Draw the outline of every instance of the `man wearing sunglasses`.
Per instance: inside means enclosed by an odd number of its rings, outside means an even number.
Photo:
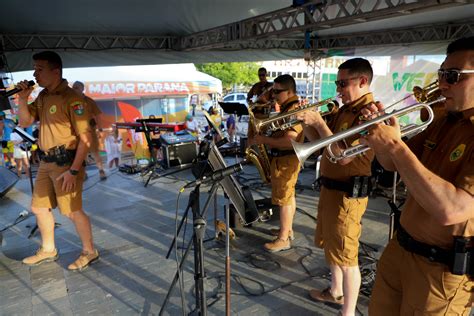
[[[267,81],[267,72],[266,68],[262,67],[257,70],[258,72],[259,82],[255,83],[249,91],[247,95],[247,101],[249,104],[253,102],[253,98],[256,97],[255,103],[264,103],[268,102],[271,98],[271,94],[269,90],[273,84]]]
[[[313,300],[343,305],[341,315],[354,315],[356,307],[361,280],[358,259],[359,238],[361,234],[361,219],[366,209],[368,202],[368,183],[371,172],[371,165],[374,155],[370,151],[356,157],[344,158],[337,163],[331,162],[328,157],[327,149],[323,151],[320,170],[321,191],[318,206],[318,213],[315,237],[315,245],[324,249],[326,259],[331,271],[331,285],[323,290],[312,289],[309,293]],[[305,136],[311,141],[328,137],[335,133],[345,130],[359,123],[360,111],[374,100],[369,88],[373,75],[372,67],[366,59],[354,58],[346,61],[339,66],[336,83],[338,95],[344,105],[326,123],[317,111],[306,111],[297,116],[303,123]],[[358,135],[346,139],[345,144],[337,144],[331,148],[337,153],[346,147],[357,141]]]
[[[257,135],[249,139],[249,144],[264,144],[271,148],[270,156],[272,157],[270,167],[272,191],[272,204],[280,206],[280,228],[271,230],[272,234],[278,236],[273,241],[265,244],[264,249],[270,252],[276,252],[286,250],[291,248],[290,239],[294,238],[292,227],[293,219],[296,210],[295,197],[295,187],[300,169],[299,162],[291,144],[291,140],[295,141],[302,142],[304,137],[302,127],[298,125],[285,130],[275,132],[270,136]],[[281,105],[281,114],[296,109],[299,103],[298,97],[296,94],[296,84],[294,78],[289,75],[282,75],[275,78],[272,92],[276,102]]]
[[[453,41],[447,48],[447,56],[438,73],[439,86],[445,99],[445,114],[436,120],[424,131],[413,137],[406,144],[401,140],[399,124],[395,118],[390,120],[389,124],[378,124],[373,126],[361,142],[370,146],[385,169],[398,171],[410,193],[401,213],[400,224],[395,236],[390,240],[379,261],[377,275],[369,308],[370,315],[469,315],[473,301],[474,279],[474,109],[474,36]],[[373,104],[363,111],[370,117],[384,108],[382,104]]]

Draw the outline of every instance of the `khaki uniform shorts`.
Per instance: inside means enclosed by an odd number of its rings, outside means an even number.
[[[295,195],[295,187],[300,169],[300,167],[297,158],[295,162],[295,157],[291,156],[285,156],[281,157],[276,157],[271,160],[271,174],[272,196],[272,204],[282,206],[290,205],[292,199]]]
[[[474,282],[468,280],[467,276],[460,276],[451,274],[447,266],[440,263],[431,262],[426,258],[404,250],[394,236],[387,246],[378,263],[376,279],[372,292],[369,308],[369,315],[469,315],[474,295]]]
[[[50,208],[52,209],[58,207],[62,215],[67,215],[74,211],[78,211],[82,209],[82,191],[85,171],[83,167],[79,170],[79,174],[77,175],[75,191],[71,192],[64,192],[61,187],[62,185],[62,180],[58,181],[55,179],[58,177],[64,172],[68,170],[71,166],[64,166],[60,167],[53,163],[46,163],[42,161],[39,167],[36,178],[32,202],[32,207],[39,208]]]
[[[330,190],[322,186],[320,196],[318,207],[317,225],[315,233],[315,245],[325,250],[325,257],[328,264],[349,267],[358,266],[358,256],[359,240],[361,233],[361,219],[366,209],[368,202],[368,198],[347,198],[345,192],[334,190]]]

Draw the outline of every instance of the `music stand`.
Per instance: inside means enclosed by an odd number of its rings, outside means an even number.
[[[233,102],[219,102],[219,104],[223,110],[226,114],[234,114],[238,116],[247,115],[249,115],[248,109],[245,105],[245,104]]]

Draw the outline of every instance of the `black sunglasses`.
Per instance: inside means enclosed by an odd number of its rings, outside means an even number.
[[[259,77],[266,77],[266,74],[258,74]]]
[[[461,74],[470,74],[474,73],[474,70],[451,69],[450,69],[439,69],[438,72],[438,78],[439,80],[443,79],[449,84],[456,84],[459,82]]]
[[[274,89],[273,87],[272,92],[274,94],[281,94],[279,93],[289,90],[287,89]]]
[[[346,87],[348,85],[349,81],[354,79],[358,79],[360,77],[352,77],[352,78],[337,80],[335,82],[336,86],[342,88]]]

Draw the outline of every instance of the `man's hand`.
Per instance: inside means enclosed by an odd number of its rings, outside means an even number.
[[[368,134],[360,138],[360,144],[367,145],[373,149],[377,156],[385,156],[389,155],[396,144],[401,142],[401,137],[400,126],[396,117],[392,117],[387,122],[383,123],[379,123],[371,125],[368,129]]]
[[[63,180],[62,186],[62,190],[65,192],[70,192],[74,191],[76,184],[76,180],[77,176],[72,175],[69,170],[66,170],[65,172],[61,174],[57,179],[56,177],[56,181],[60,181]]]
[[[303,122],[306,125],[316,127],[321,124],[325,124],[319,111],[313,111],[307,110],[309,111],[304,111],[298,114],[297,113],[296,119]]]
[[[28,80],[22,80],[24,81],[20,81],[16,86],[17,88],[22,89],[22,90],[17,93],[19,98],[22,99],[27,99],[34,89],[34,87],[30,86],[29,87]]]
[[[385,114],[384,107],[384,105],[380,102],[378,101],[374,103],[371,103],[365,107],[361,110],[362,116],[361,121],[367,121],[375,118],[384,114]]]

